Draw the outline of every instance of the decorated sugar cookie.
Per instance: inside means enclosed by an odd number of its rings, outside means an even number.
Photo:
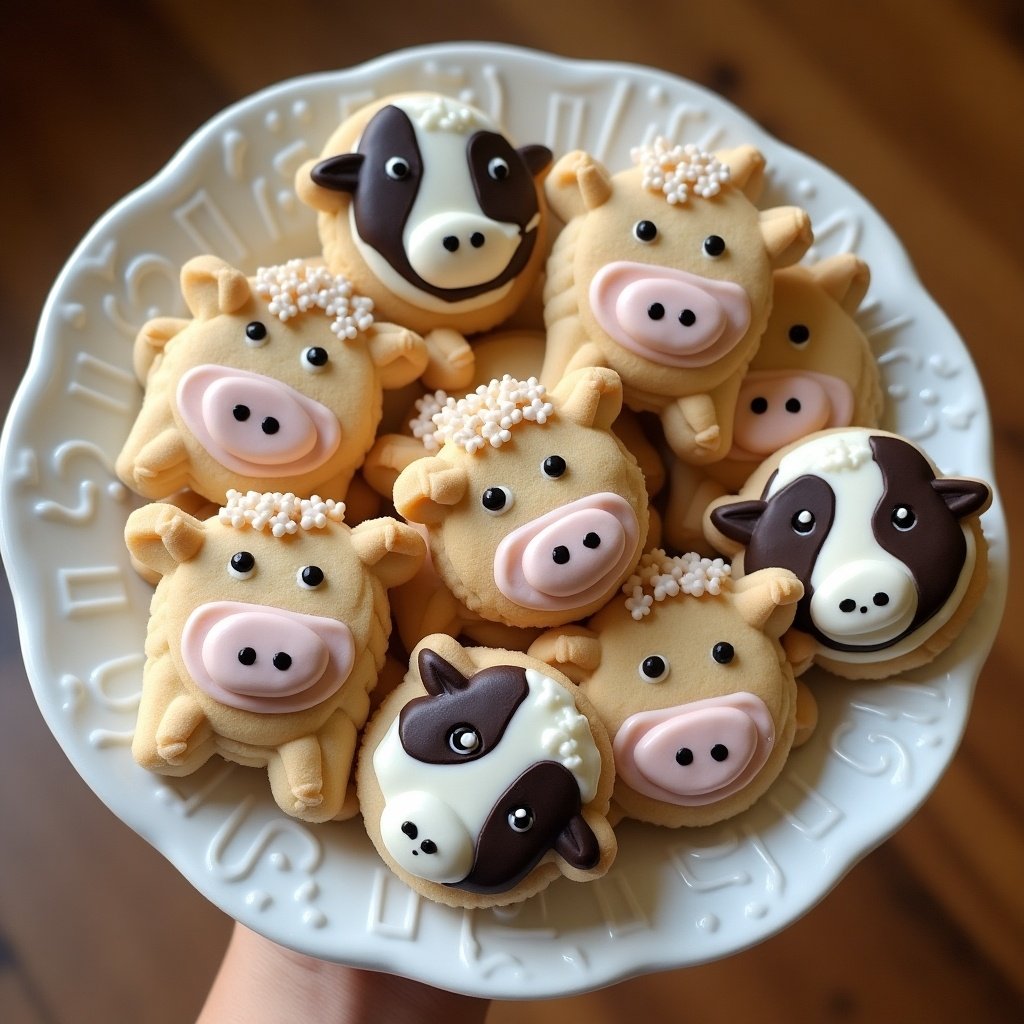
[[[427,589],[404,588],[395,606],[399,629],[408,649],[429,632],[458,634],[476,619],[518,627],[542,627],[572,621],[595,611],[619,588],[640,557],[648,530],[648,503],[643,477],[635,459],[609,429],[621,406],[621,385],[614,371],[593,367],[568,376],[551,393],[535,381],[498,380],[459,401],[451,400],[430,421],[436,454],[415,461],[402,472],[394,486],[395,508],[408,520],[426,528],[432,568],[440,584]]]
[[[789,570],[767,569],[734,582],[728,564],[693,554],[672,558],[659,549],[646,555],[619,597],[591,618],[586,627],[569,627],[544,634],[528,652],[561,669],[577,681],[598,712],[612,739],[616,769],[614,804],[624,816],[675,827],[707,825],[735,815],[753,804],[779,775],[800,728],[805,740],[816,717],[813,700],[805,687],[801,695],[779,639],[791,622],[803,587]]]
[[[406,679],[386,700],[368,726],[360,751],[357,777],[359,801],[367,831],[385,862],[414,890],[435,901],[458,907],[485,907],[518,902],[538,892],[561,875],[581,882],[606,873],[616,853],[615,837],[606,818],[614,773],[608,738],[587,701],[562,673],[520,653],[482,648],[464,648],[448,635],[427,636],[414,651]]]
[[[232,494],[217,516],[202,522],[172,505],[152,504],[131,513],[124,533],[131,554],[161,579],[152,600],[141,701],[132,752],[139,765],[169,776],[189,775],[215,754],[244,765],[266,767],[275,801],[288,814],[314,823],[352,814],[356,807],[346,796],[359,731],[369,712],[369,694],[383,665],[391,625],[386,590],[412,577],[424,558],[424,544],[416,531],[389,517],[368,521],[351,530],[343,521],[344,508],[331,501],[296,499],[292,494]]]
[[[756,466],[775,451],[819,430],[847,426],[879,426],[883,402],[880,372],[869,342],[854,316],[869,286],[870,274],[866,263],[848,252],[808,265],[801,264],[774,272],[772,310],[759,347],[740,385],[732,447],[726,459],[698,468],[677,461],[672,468],[670,498],[664,525],[667,542],[681,550],[703,542],[702,517],[706,505],[714,498],[739,489]]]
[[[221,502],[229,489],[325,494],[337,500],[345,497],[351,478],[372,444],[380,417],[383,389],[404,385],[417,377],[427,362],[423,339],[409,331],[374,319],[371,302],[353,291],[349,281],[297,261],[262,270],[252,280],[219,258],[201,255],[184,264],[181,275],[182,292],[194,319],[163,318],[147,322],[135,343],[135,367],[145,387],[144,402],[115,466],[124,483],[148,498],[162,499],[187,486],[210,501]]]
[[[545,259],[546,206],[540,184],[551,162],[551,151],[542,145],[513,146],[492,119],[475,107],[436,93],[409,93],[386,97],[356,111],[329,138],[318,160],[302,165],[295,178],[299,199],[317,210],[323,256],[328,268],[351,279],[358,290],[372,298],[382,316],[426,335],[432,358],[425,380],[429,387],[466,388],[473,379],[473,353],[463,336],[494,328],[516,310],[533,285]]]
[[[758,212],[752,200],[760,189],[764,159],[752,146],[714,154],[660,140],[634,150],[635,167],[612,175],[588,153],[572,152],[558,161],[545,185],[549,203],[567,225],[557,239],[548,264],[544,299],[549,348],[541,379],[552,385],[566,372],[585,365],[614,367],[623,380],[626,406],[659,414],[668,443],[679,459],[700,465],[725,458],[733,445],[733,420],[740,381],[758,345],[771,306],[773,270],[797,262],[811,243],[808,214],[792,206]]]
[[[786,448],[762,463],[738,494],[712,502],[704,521],[709,543],[733,556],[736,572],[752,572],[769,565],[787,566],[802,580],[805,590],[787,646],[801,653],[798,660],[813,662],[847,678],[882,678],[929,662],[953,641],[979,601],[987,579],[987,550],[978,519],[993,497],[989,485],[974,479],[942,476],[921,449],[903,437],[879,430],[847,429],[822,432]]]

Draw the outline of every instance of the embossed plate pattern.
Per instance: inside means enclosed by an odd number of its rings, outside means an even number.
[[[747,814],[716,827],[685,832],[625,824],[617,863],[606,879],[584,886],[558,881],[546,893],[511,911],[460,912],[421,901],[381,866],[358,822],[310,827],[288,820],[274,807],[263,773],[215,762],[184,780],[163,780],[136,767],[128,751],[140,689],[149,589],[130,568],[120,535],[133,501],[111,471],[141,398],[131,370],[131,340],[147,317],[186,314],[177,288],[177,267],[197,252],[213,252],[246,269],[317,251],[314,218],[292,195],[292,174],[350,110],[373,97],[416,87],[439,90],[480,104],[505,125],[515,143],[544,142],[557,152],[586,148],[617,169],[627,164],[629,147],[660,134],[712,148],[753,141],[769,158],[770,180],[763,205],[794,201],[810,210],[818,238],[809,259],[853,249],[871,264],[874,284],[858,316],[881,361],[887,393],[886,426],[920,441],[946,472],[993,478],[985,400],[970,357],[948,321],[924,292],[895,237],[864,199],[824,167],[778,143],[725,101],[673,76],[633,66],[568,61],[502,46],[451,44],[401,52],[356,68],[282,83],[229,108],[199,131],[157,177],[109,211],[86,236],[55,283],[41,319],[32,362],[6,426],[3,451],[2,544],[17,604],[27,670],[46,721],[77,769],[110,808],[157,847],[207,896],[235,918],[281,942],[317,956],[400,973],[465,993],[513,998],[567,995],[636,974],[720,958],[767,937],[812,907],[855,861],[897,828],[924,800],[953,755],[966,721],[974,682],[995,635],[1006,593],[1006,526],[998,497],[982,521],[991,545],[992,581],[982,606],[956,644],[931,667],[886,684],[844,684],[813,676],[822,711],[816,736],[794,755],[771,792]]]

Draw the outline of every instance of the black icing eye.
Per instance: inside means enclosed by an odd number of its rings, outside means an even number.
[[[452,728],[447,737],[448,746],[455,754],[468,755],[474,753],[481,747],[481,740],[478,731],[468,724],[461,724]]]
[[[803,535],[809,534],[813,531],[815,524],[815,518],[812,512],[808,510],[799,510],[793,517],[791,521],[791,525],[794,532]]]
[[[788,335],[789,340],[795,345],[802,346],[810,339],[810,333],[809,329],[806,325],[797,323],[793,325],[789,328]]]
[[[509,177],[510,171],[508,162],[503,157],[494,157],[489,162],[487,166],[487,172],[490,177],[497,181],[502,181]]]
[[[298,571],[297,576],[298,583],[303,587],[309,589],[314,589],[320,586],[324,582],[325,576],[321,568],[314,565],[310,565],[302,568]]]
[[[486,511],[493,515],[500,515],[509,510],[514,504],[514,493],[506,486],[492,486],[484,490],[481,497],[481,504]]]
[[[543,475],[550,479],[558,479],[566,472],[567,466],[565,459],[557,455],[551,455],[544,459],[541,467]]]
[[[318,346],[312,346],[303,350],[301,358],[303,367],[314,372],[322,369],[329,362],[329,354],[325,348]]]
[[[657,236],[658,230],[655,224],[648,220],[640,220],[634,226],[633,231],[634,235],[639,241],[647,243],[653,242]]]
[[[905,532],[913,528],[916,523],[917,519],[916,515],[912,508],[906,505],[898,505],[893,510],[891,517],[892,524],[898,530]]]
[[[401,180],[407,177],[410,172],[410,166],[407,160],[398,156],[393,156],[386,161],[384,168],[386,175],[393,180]]]
[[[262,322],[254,321],[246,325],[245,332],[248,344],[257,347],[265,343],[267,339],[267,328]]]
[[[649,683],[657,683],[666,678],[670,670],[669,660],[660,655],[649,655],[638,665],[638,672],[642,680]]]
[[[723,238],[717,235],[708,235],[703,242],[703,249],[706,255],[710,257],[716,258],[722,255],[726,249],[726,244]]]
[[[528,807],[516,807],[509,811],[507,820],[511,829],[518,833],[524,833],[530,830],[533,826],[535,819],[533,811]]]
[[[241,551],[234,554],[229,561],[229,574],[239,579],[248,579],[254,571],[255,565],[255,558],[249,551]]]
[[[714,661],[723,665],[729,664],[735,658],[735,650],[732,644],[724,641],[719,641],[713,646],[711,654]]]

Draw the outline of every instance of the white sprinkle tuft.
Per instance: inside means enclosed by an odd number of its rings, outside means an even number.
[[[437,96],[432,98],[413,115],[419,127],[425,131],[446,131],[460,134],[464,134],[477,127],[488,127],[480,124],[480,119],[477,110],[444,96]]]
[[[304,530],[323,529],[329,522],[344,523],[345,505],[332,499],[323,499],[315,495],[309,499],[299,499],[293,493],[249,491],[245,494],[233,489],[227,492],[225,505],[219,509],[218,518],[221,523],[236,528],[251,528],[261,531],[268,528],[275,537],[295,534],[300,529]]]
[[[730,179],[730,169],[713,155],[692,144],[674,145],[660,135],[652,145],[634,147],[631,151],[632,160],[643,168],[642,187],[663,194],[671,205],[685,204],[690,197],[713,198]]]
[[[353,340],[362,332],[368,331],[373,323],[373,299],[353,293],[351,282],[343,276],[331,274],[324,266],[312,266],[299,259],[293,259],[282,265],[258,268],[256,279],[255,293],[269,300],[269,311],[284,322],[299,314],[318,308],[334,319],[330,330],[341,339]]]
[[[650,614],[653,604],[681,594],[698,597],[720,595],[728,585],[732,567],[721,558],[709,559],[693,551],[680,556],[670,557],[661,549],[655,549],[643,555],[635,573],[623,584],[622,591],[627,597],[624,605],[636,621]]]
[[[441,391],[425,396],[415,403],[419,414],[409,423],[415,437],[419,437],[427,451],[437,451],[446,441],[459,445],[471,454],[489,445],[496,448],[510,441],[512,427],[524,422],[545,423],[554,413],[554,406],[545,398],[547,389],[533,376],[523,383],[507,374],[500,381],[495,379],[458,401]]]

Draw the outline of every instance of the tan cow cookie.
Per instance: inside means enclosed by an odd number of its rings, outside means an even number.
[[[390,629],[387,589],[408,580],[422,564],[425,546],[417,532],[390,517],[369,521],[351,529],[343,523],[343,505],[279,494],[232,494],[217,516],[201,522],[172,505],[150,504],[130,514],[124,535],[131,554],[160,577],[151,605],[141,703],[131,752],[142,767],[173,777],[191,774],[215,754],[245,766],[266,767],[275,801],[286,814],[315,823],[354,814],[356,805],[346,795],[359,732],[369,713],[369,695],[383,666]]]
[[[708,825],[735,815],[752,805],[779,775],[797,736],[806,740],[817,716],[811,692],[797,683],[779,639],[790,624],[803,589],[796,576],[784,569],[767,569],[733,582],[727,564],[693,554],[672,558],[657,550],[644,556],[639,571],[623,588],[629,597],[611,602],[583,626],[546,632],[528,651],[577,680],[608,730],[614,750],[616,778],[613,806],[624,816],[671,827]]]
[[[659,414],[669,446],[681,460],[703,465],[726,457],[732,446],[733,419],[740,382],[763,333],[772,301],[772,270],[797,262],[812,240],[808,214],[794,206],[758,211],[752,200],[760,190],[765,159],[749,145],[713,155],[691,146],[674,146],[659,138],[653,145],[634,149],[635,167],[612,175],[586,152],[572,152],[558,161],[545,185],[549,204],[568,223],[556,241],[548,265],[544,299],[549,348],[541,379],[552,387],[566,371],[589,365],[609,366],[622,376],[626,406]]]
[[[351,279],[359,292],[371,297],[382,316],[426,335],[431,358],[424,380],[429,388],[466,389],[474,377],[474,356],[464,336],[492,329],[515,312],[535,284],[546,257],[545,235],[548,216],[541,184],[551,162],[551,150],[538,144],[514,148],[494,121],[478,108],[436,93],[405,93],[382,98],[351,114],[328,139],[319,158],[303,165],[295,176],[299,199],[316,210],[324,260],[330,269]]]
[[[368,726],[359,753],[357,780],[360,807],[369,836],[386,864],[415,891],[432,900],[455,907],[476,908],[516,903],[540,891],[560,876],[583,882],[604,876],[616,855],[616,839],[607,818],[613,782],[613,764],[608,737],[586,697],[560,672],[519,652],[463,647],[444,633],[426,637],[414,651],[405,681],[387,698]]]
[[[146,497],[163,500],[186,486],[218,505],[229,489],[325,494],[337,500],[345,498],[352,476],[371,447],[381,415],[383,389],[402,386],[419,377],[427,358],[423,340],[411,331],[374,320],[369,301],[353,292],[349,282],[299,261],[262,269],[252,280],[219,258],[201,255],[184,264],[180,287],[193,319],[162,318],[148,321],[135,342],[135,369],[146,390],[142,406],[115,466],[124,483]]]
[[[880,371],[869,341],[854,316],[867,291],[871,275],[865,262],[846,252],[809,265],[802,264],[775,271],[772,311],[759,347],[743,379],[737,403],[732,449],[724,460],[697,468],[677,461],[672,467],[670,497],[665,519],[665,539],[680,551],[703,543],[702,514],[710,500],[740,488],[754,469],[773,452],[819,430],[847,426],[878,427],[882,413],[883,399]]]
[[[570,374],[550,393],[536,381],[495,380],[460,401],[450,400],[433,419],[435,454],[413,462],[399,475],[394,488],[395,507],[403,517],[426,528],[432,569],[439,583],[403,588],[394,605],[399,630],[408,650],[430,632],[458,634],[481,619],[518,628],[545,627],[585,617],[609,599],[632,571],[643,550],[648,529],[648,503],[643,477],[634,457],[609,429],[621,406],[620,378],[610,369],[590,368]]]

